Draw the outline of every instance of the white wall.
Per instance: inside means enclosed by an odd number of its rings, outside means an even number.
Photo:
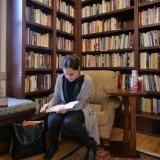
[[[6,0],[0,0],[0,72],[6,72],[6,10],[7,6],[5,5],[7,5]],[[3,82],[0,82],[0,90],[2,90],[2,96],[5,96],[6,94],[6,84],[3,80]]]

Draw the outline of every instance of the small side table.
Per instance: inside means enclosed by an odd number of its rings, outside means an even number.
[[[110,149],[111,155],[115,156],[130,157],[138,157],[138,155],[136,151],[136,97],[139,96],[144,96],[148,94],[146,92],[125,90],[116,89],[114,90],[104,90],[105,93],[114,96],[122,96],[122,102],[124,106],[124,123],[123,136],[123,140],[122,142],[114,141],[111,142],[111,147]],[[129,98],[131,98],[132,102],[131,106],[129,103]],[[129,106],[130,108],[130,114],[129,111]]]
[[[8,106],[8,102],[6,97],[0,97],[0,108],[4,108]]]

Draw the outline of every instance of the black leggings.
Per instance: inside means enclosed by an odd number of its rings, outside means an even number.
[[[93,138],[89,136],[89,135],[86,129],[83,125],[85,121],[84,117],[84,113],[80,110],[76,111],[73,111],[65,113],[67,114],[62,114],[54,113],[50,114],[48,118],[48,129],[49,135],[52,141],[52,145],[54,145],[58,147],[58,139],[61,128],[63,132],[63,129],[69,135],[76,138],[82,142],[83,144],[87,146],[87,148],[95,148],[96,146],[96,144]]]

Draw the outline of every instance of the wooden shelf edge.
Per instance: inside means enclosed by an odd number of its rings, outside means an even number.
[[[126,49],[120,49],[114,50],[100,51],[90,51],[82,52],[83,55],[90,54],[101,54],[99,53],[104,54],[116,52],[129,52],[135,50],[132,48],[128,48]]]
[[[131,29],[121,29],[123,30],[119,29],[121,30],[114,30],[102,32],[92,33],[82,35],[81,38],[87,38],[98,37],[108,35],[114,35],[128,32],[132,32],[135,30]]]
[[[150,7],[151,5],[155,5],[160,3],[159,1],[153,1],[155,2],[150,2],[138,4],[140,5],[137,7],[141,8],[146,7]]]
[[[74,52],[73,51],[69,51],[57,49],[57,51],[56,49],[57,54],[73,54]]]
[[[40,94],[48,94],[53,93],[53,90],[51,89],[47,90],[41,90],[37,91],[27,92],[26,91],[25,96],[36,96],[37,95],[38,96]]]
[[[52,72],[54,71],[50,68],[51,69],[43,68],[28,68],[24,70],[27,72]]]
[[[68,37],[73,38],[74,38],[74,35],[70,33],[62,31],[57,29],[57,31],[56,29],[57,34]]]
[[[132,70],[135,68],[133,67],[82,67],[82,70],[116,70],[114,71],[121,70]]]
[[[28,0],[29,3],[32,3],[44,8],[48,10],[52,11],[52,6],[50,6],[44,3],[40,2],[36,0]],[[53,5],[53,4],[52,3],[52,5]]]
[[[53,31],[53,27],[51,26],[47,26],[37,23],[31,21],[27,21],[26,24],[28,26],[32,26],[30,27],[34,26],[32,27],[37,27],[41,29],[49,31]]]
[[[82,22],[94,20],[92,19],[99,19],[105,17],[109,15],[112,15],[118,13],[119,14],[125,12],[123,13],[130,11],[132,11],[133,10],[134,12],[134,7],[132,6],[130,7],[125,8],[117,10],[116,10],[109,12],[104,13],[96,15],[85,17],[84,16],[81,20]]]
[[[70,21],[74,22],[75,21],[75,17],[73,17],[65,13],[58,10],[57,13],[58,16],[61,16],[59,17],[65,19],[65,18],[69,20]]]
[[[32,45],[27,44],[26,47],[26,48],[33,49],[41,50],[52,51],[52,49],[45,47],[40,46]]]
[[[158,27],[160,26],[160,23],[156,23],[154,24],[144,25],[140,25],[139,28],[139,30],[147,29],[151,28]]]

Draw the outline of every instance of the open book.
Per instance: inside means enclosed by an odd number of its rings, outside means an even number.
[[[46,112],[46,113],[51,112],[56,112],[60,110],[61,109],[70,109],[74,107],[79,101],[74,101],[70,102],[66,104],[62,104],[56,105],[52,107],[47,109]]]

